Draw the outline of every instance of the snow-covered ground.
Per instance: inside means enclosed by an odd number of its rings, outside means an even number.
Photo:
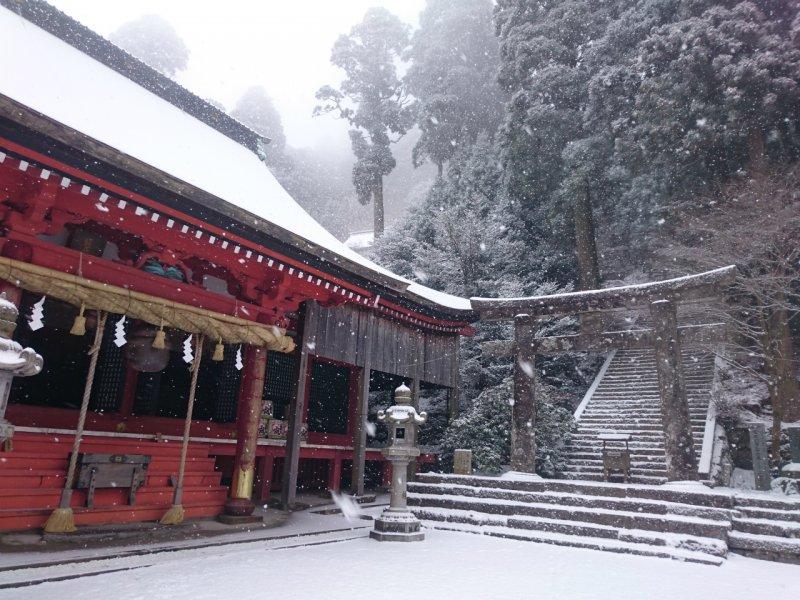
[[[701,599],[718,598],[789,597],[795,594],[800,581],[799,566],[755,560],[733,555],[720,567],[499,539],[473,534],[427,530],[427,539],[419,544],[380,543],[367,538],[366,521],[353,522],[359,529],[299,538],[291,538],[112,560],[93,563],[92,570],[125,569],[115,572],[0,591],[0,599],[22,600],[64,598],[132,600],[139,599],[202,600],[208,598],[237,598],[350,599],[356,597],[404,597],[418,599],[593,599]],[[85,564],[38,569],[37,579],[74,574],[90,567]],[[331,524],[342,525],[342,516],[331,518]],[[8,574],[0,572],[0,585]],[[318,525],[320,517],[312,516]]]

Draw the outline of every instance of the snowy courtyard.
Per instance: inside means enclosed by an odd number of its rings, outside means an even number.
[[[679,598],[683,600],[718,598],[728,600],[758,597],[792,597],[800,583],[800,567],[751,559],[733,555],[721,566],[694,565],[672,560],[633,556],[492,538],[480,535],[428,530],[426,541],[412,544],[376,542],[368,538],[366,527],[354,530],[272,542],[263,542],[201,550],[191,550],[93,563],[96,570],[120,569],[116,572],[0,591],[0,599],[16,600],[66,598],[133,600],[169,597],[174,600],[195,600],[224,597],[265,597],[347,599],[355,596],[454,599],[540,599],[601,600],[627,597],[653,600]],[[69,576],[85,565],[52,567],[48,573]]]

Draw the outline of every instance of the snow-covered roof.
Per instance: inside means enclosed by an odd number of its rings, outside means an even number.
[[[244,146],[101,62],[4,7],[0,7],[0,53],[7,58],[0,67],[0,93],[58,122],[300,237],[336,256],[338,264],[347,269],[349,262],[395,283],[392,287],[448,309],[470,310],[470,300],[445,294],[411,282],[365,258],[338,240],[299,206],[254,153]]]
[[[351,233],[344,243],[344,245],[351,249],[356,251],[371,248],[374,244],[374,233],[371,229],[366,231],[363,231]]]

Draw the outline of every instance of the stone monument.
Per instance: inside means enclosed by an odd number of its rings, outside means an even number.
[[[14,430],[14,426],[5,419],[5,415],[12,383],[14,377],[19,376],[25,377],[38,374],[41,370],[43,365],[43,358],[30,348],[24,348],[17,342],[12,339],[19,313],[17,307],[2,293],[0,297],[0,442],[9,450]]]
[[[786,427],[786,432],[789,439],[790,447],[790,462],[782,467],[781,476],[800,479],[800,426],[796,425]]]
[[[369,536],[379,541],[420,541],[424,539],[424,534],[420,529],[420,522],[407,508],[407,469],[409,462],[420,454],[417,435],[418,426],[425,423],[428,415],[424,412],[418,413],[411,403],[411,389],[402,385],[395,390],[395,404],[386,410],[378,412],[378,419],[387,423],[390,436],[388,446],[382,450],[382,454],[391,462],[392,470],[390,505],[375,521],[374,527]]]
[[[760,423],[751,423],[748,427],[755,485],[755,489],[761,491],[769,491],[771,488],[771,478],[768,453],[767,450],[767,440],[765,426]]]
[[[472,475],[472,451],[469,449],[454,449],[453,470],[454,474],[463,475]]]

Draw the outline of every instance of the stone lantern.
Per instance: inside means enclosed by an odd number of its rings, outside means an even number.
[[[2,293],[0,297],[0,442],[9,448],[14,430],[14,426],[5,419],[5,415],[12,383],[14,376],[29,376],[38,374],[41,370],[43,365],[43,358],[31,348],[24,348],[12,338],[15,329],[18,316],[18,308]]]
[[[420,529],[420,521],[407,509],[407,467],[411,460],[419,456],[420,452],[417,442],[418,426],[425,423],[428,415],[424,412],[418,413],[411,403],[411,390],[402,384],[395,392],[395,404],[384,411],[379,411],[377,419],[387,423],[389,430],[389,444],[381,453],[392,463],[392,476],[390,505],[375,522],[374,528],[370,533],[370,537],[379,541],[419,541],[424,539],[424,534]]]

